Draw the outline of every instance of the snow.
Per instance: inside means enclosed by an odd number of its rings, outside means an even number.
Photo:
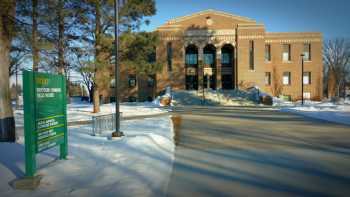
[[[212,105],[235,106],[252,106],[256,105],[257,96],[257,92],[253,91],[230,90],[214,90],[208,89],[204,91],[205,105]],[[174,105],[202,105],[203,99],[203,90],[198,91],[194,90],[195,91],[174,91],[172,96]]]
[[[106,104],[100,105],[100,113],[92,113],[93,109],[93,105],[88,102],[83,102],[76,100],[72,99],[72,103],[67,105],[67,118],[68,122],[86,121],[90,121],[93,116],[115,113],[115,103]],[[168,111],[167,109],[163,108],[156,104],[151,102],[131,102],[129,103],[120,103],[120,110],[122,113],[122,117],[128,118],[126,117],[144,116],[157,115],[167,113]],[[23,116],[23,110],[14,110],[16,126],[23,127],[24,123]]]
[[[0,143],[0,190],[1,196],[112,196],[160,196],[164,195],[170,178],[174,156],[173,127],[169,116],[163,117],[145,119],[122,121],[121,126],[122,130],[127,136],[118,140],[109,140],[105,137],[111,134],[106,132],[103,136],[96,137],[91,135],[91,130],[90,126],[77,126],[69,127],[69,155],[68,160],[56,160],[58,153],[58,149],[52,149],[37,155],[38,170],[38,174],[43,175],[39,188],[34,191],[29,191],[13,190],[8,183],[17,178],[23,176],[24,168],[24,154],[23,137],[20,138],[19,142],[14,144],[4,143]]]
[[[336,103],[331,102],[327,101],[320,102],[314,101],[305,101],[303,106],[300,101],[294,102],[283,101],[277,98],[273,98],[274,106],[278,108],[282,111],[296,113],[304,116],[318,119],[337,123],[350,125],[350,102],[347,100]]]

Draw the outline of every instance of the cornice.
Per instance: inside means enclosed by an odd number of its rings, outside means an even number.
[[[167,25],[171,25],[175,23],[190,19],[194,17],[201,16],[209,14],[215,14],[221,16],[228,17],[236,20],[240,20],[249,23],[256,23],[256,21],[252,19],[245,17],[235,15],[224,12],[211,9],[207,10],[206,10],[198,12],[193,14],[180,17],[169,20],[166,24]]]

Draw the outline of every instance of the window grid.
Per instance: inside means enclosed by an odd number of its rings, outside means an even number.
[[[312,84],[311,83],[311,72],[304,72],[303,75],[303,84],[306,85]]]
[[[189,65],[196,65],[197,63],[197,54],[186,54],[185,59],[186,64]]]
[[[249,68],[250,70],[254,70],[255,69],[254,66],[254,41],[250,40],[252,41],[249,41]]]
[[[270,44],[266,44],[265,47],[265,61],[271,61],[271,45]]]
[[[285,62],[291,61],[291,45],[289,44],[283,44],[282,60]]]
[[[129,87],[135,87],[136,85],[136,76],[134,75],[129,75],[128,77],[129,81],[128,79],[129,85]]]
[[[173,53],[172,55],[173,52],[172,47],[172,43],[170,42],[168,43],[167,44],[167,57],[168,71],[172,71],[172,57]]]
[[[304,43],[303,50],[304,60],[307,61],[311,61],[311,44],[309,43]]]
[[[230,64],[231,62],[231,55],[228,53],[222,53],[222,58],[221,63],[224,64]]]
[[[265,75],[265,85],[271,85],[271,72],[266,72]]]
[[[283,85],[291,85],[291,73],[289,72],[284,72],[283,75]]]

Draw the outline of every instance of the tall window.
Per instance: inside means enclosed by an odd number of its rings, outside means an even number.
[[[186,64],[189,65],[196,65],[197,63],[197,54],[186,54],[185,61]]]
[[[289,44],[283,44],[282,59],[282,60],[286,62],[291,61],[291,45]]]
[[[252,41],[249,41],[249,68],[250,70],[254,70],[255,69],[254,66],[254,41],[250,40]]]
[[[311,83],[311,72],[304,72],[303,75],[303,84],[306,85],[312,84]]]
[[[284,72],[283,75],[283,85],[290,85],[291,83],[291,73],[289,72]]]
[[[265,75],[265,85],[271,85],[271,72],[266,72]]]
[[[230,64],[231,62],[231,57],[230,53],[222,53],[221,63],[224,64]]]
[[[172,47],[172,43],[170,42],[168,43],[167,44],[167,59],[168,71],[172,71],[172,57],[173,53],[172,55],[173,52]]]
[[[212,54],[204,54],[204,64],[207,65],[212,65],[214,62],[214,55]]]
[[[149,75],[147,81],[147,86],[150,87],[154,87],[155,83],[155,75]]]
[[[267,62],[271,61],[271,45],[270,44],[266,44],[265,47],[265,61],[269,61]]]
[[[304,60],[307,61],[311,61],[311,44],[309,43],[304,43],[303,48]]]
[[[135,87],[136,85],[136,75],[129,75],[128,78],[129,85],[130,89],[131,87]]]

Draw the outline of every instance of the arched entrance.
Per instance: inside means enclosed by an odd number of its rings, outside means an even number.
[[[204,70],[209,68],[210,69],[211,67],[211,75],[204,74],[203,84],[205,88],[211,87],[209,88],[214,89],[216,89],[216,49],[214,45],[210,44],[209,44],[204,47],[203,52],[204,58],[203,56]]]
[[[222,47],[221,52],[221,56],[222,54],[221,61],[221,67],[222,65],[221,71],[222,89],[234,89],[234,76],[235,78],[234,71],[234,47],[230,44],[226,44]]]
[[[186,74],[186,90],[198,90],[198,49],[195,45],[191,44],[192,45],[187,46],[185,50],[185,56]]]

